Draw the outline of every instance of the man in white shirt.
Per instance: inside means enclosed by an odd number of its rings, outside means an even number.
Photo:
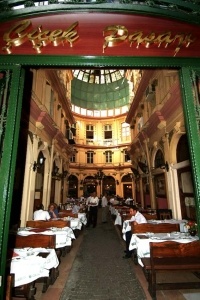
[[[104,194],[103,198],[102,196],[102,203],[101,201],[102,210],[101,208],[102,212],[102,223],[106,223],[107,221],[108,209],[108,205],[107,194]]]
[[[44,207],[43,204],[41,204],[37,206],[36,209],[36,210],[33,215],[33,220],[44,220],[42,221],[50,220],[50,216],[48,212],[49,211],[44,211]]]
[[[94,229],[95,226],[96,228],[97,221],[98,209],[99,199],[96,195],[96,192],[93,192],[89,198],[88,196],[88,203],[89,217],[87,225],[88,228],[92,223]]]
[[[134,225],[140,224],[143,223],[147,223],[147,221],[145,217],[139,212],[137,207],[135,205],[131,205],[133,206],[130,206],[129,214],[131,215],[131,219],[129,221],[134,223]],[[129,250],[129,246],[132,235],[132,231],[131,230],[126,232],[126,251],[125,249],[126,255],[122,257],[126,259],[131,257],[132,255],[132,251]]]

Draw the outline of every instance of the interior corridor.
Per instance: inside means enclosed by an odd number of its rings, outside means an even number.
[[[150,300],[151,298],[148,292],[148,286],[141,267],[135,265],[132,259],[123,259],[125,244],[121,236],[121,231],[120,227],[115,226],[113,221],[110,216],[108,223],[101,223],[101,207],[98,214],[98,223],[96,228],[83,228],[76,240],[73,241],[73,245],[71,250],[66,256],[61,258],[62,261],[59,267],[59,276],[54,284],[48,288],[45,294],[41,292],[42,284],[36,284],[37,290],[35,297],[36,300],[47,300],[51,299],[58,300],[116,300],[132,300],[136,299],[140,300],[145,299]],[[200,296],[200,289],[198,290],[171,290],[157,292],[157,300],[165,299],[172,300],[197,300]],[[161,276],[160,280],[167,280],[179,277],[182,280],[188,281],[192,278],[200,281],[194,274],[179,273],[175,273],[165,277]]]

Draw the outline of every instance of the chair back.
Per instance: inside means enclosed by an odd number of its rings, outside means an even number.
[[[36,221],[30,220],[26,222],[26,227],[41,228],[46,228],[55,227],[59,228],[68,227],[70,226],[70,222],[68,220],[64,221],[66,220],[57,220],[41,221]]]
[[[164,257],[200,257],[200,241],[195,241],[187,243],[181,243],[173,241],[166,241],[164,242],[150,242],[150,257],[155,258],[155,257],[159,258]]]
[[[154,224],[146,223],[145,223],[134,225],[132,222],[131,226],[132,232],[133,234],[140,233],[152,232],[155,233],[169,233],[175,231],[180,231],[180,227],[178,223],[177,224],[165,223]]]
[[[55,249],[56,241],[56,236],[54,235],[33,234],[26,236],[16,235],[15,246],[15,248],[23,248],[28,247],[35,248],[39,247],[46,248],[50,248]]]

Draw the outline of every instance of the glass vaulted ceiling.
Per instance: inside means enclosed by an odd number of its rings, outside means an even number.
[[[73,77],[71,88],[71,98],[72,108],[75,113],[92,117],[109,117],[119,115],[127,112],[129,106],[130,100],[130,88],[128,80],[125,77],[125,70],[110,70],[95,69],[91,70],[73,70]]]

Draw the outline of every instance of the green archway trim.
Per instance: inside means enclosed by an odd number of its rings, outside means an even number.
[[[64,3],[53,0],[46,1],[44,5],[38,5],[38,0],[27,1],[23,0],[5,0],[0,2],[0,22],[4,22],[10,20],[23,17],[37,16],[42,15],[64,13],[80,13],[103,12],[120,13],[144,15],[157,16],[169,19],[174,19],[193,24],[200,24],[200,4],[198,0],[187,0],[183,1],[175,0],[142,0],[136,1],[126,0],[122,0],[117,3],[105,3],[108,1],[98,0],[95,2],[89,3],[85,3],[79,0],[75,0],[70,2]],[[19,8],[14,11],[13,7]],[[22,4],[26,7],[21,8]]]

